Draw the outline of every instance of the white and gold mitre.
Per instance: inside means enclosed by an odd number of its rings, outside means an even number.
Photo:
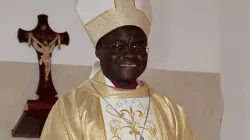
[[[149,35],[151,26],[152,14],[150,0],[78,0],[77,7],[77,11],[84,25],[85,29],[95,47],[100,38],[112,30],[125,25],[132,25],[140,27],[147,35]]]

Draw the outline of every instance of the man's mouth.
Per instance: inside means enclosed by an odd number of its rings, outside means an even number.
[[[135,64],[120,64],[120,67],[130,68],[134,68],[138,66]]]

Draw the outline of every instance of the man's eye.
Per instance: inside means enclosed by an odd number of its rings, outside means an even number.
[[[116,44],[114,44],[109,47],[112,49],[124,49],[125,48],[124,45]]]
[[[144,45],[139,44],[135,44],[137,45],[134,45],[134,49],[139,50],[143,49],[144,47]]]

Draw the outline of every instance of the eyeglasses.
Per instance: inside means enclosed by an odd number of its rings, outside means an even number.
[[[135,53],[145,53],[147,54],[149,50],[149,49],[146,45],[138,44],[135,45],[131,47],[127,46],[129,45],[117,44],[113,44],[111,45],[101,45],[103,46],[107,46],[112,53],[123,54],[121,53],[126,53],[128,51]]]

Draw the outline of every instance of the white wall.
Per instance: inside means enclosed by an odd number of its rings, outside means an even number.
[[[221,23],[222,43],[222,82],[222,90],[224,94],[225,104],[225,111],[223,120],[223,127],[222,132],[223,140],[250,140],[250,135],[249,133],[250,129],[250,108],[249,110],[250,102],[249,103],[250,95],[250,44],[250,20],[249,16],[250,12],[250,0],[222,0],[221,9],[222,25]]]
[[[155,8],[155,13],[154,18],[152,39],[151,42],[154,50],[152,51],[151,62],[156,62],[158,63],[153,65],[154,67],[175,70],[197,71],[208,72],[220,72],[220,31],[219,2],[221,1],[215,0],[154,0],[152,2]],[[161,25],[164,26],[164,36],[159,38],[159,33],[162,32]],[[162,41],[164,41],[165,46],[162,45]],[[164,56],[164,59],[161,57]]]
[[[149,67],[154,68],[192,71],[213,72],[220,72],[220,57],[219,18],[219,9],[217,0],[191,0],[187,1],[183,0],[176,1],[172,0],[154,0],[152,3],[154,9],[153,18],[152,33],[150,37],[150,54]],[[0,60],[6,61],[37,62],[35,51],[31,48],[27,48],[27,44],[20,44],[17,39],[17,32],[18,28],[29,30],[33,29],[37,22],[37,15],[41,13],[48,14],[51,27],[56,31],[61,32],[67,31],[70,36],[70,44],[59,51],[56,50],[53,54],[53,64],[92,65],[94,58],[93,48],[85,32],[75,9],[76,0],[52,0],[41,0],[37,1],[31,0],[1,0],[0,3],[1,7],[0,12],[1,19],[0,36],[5,38],[1,42],[0,50],[5,50],[0,52]]]

